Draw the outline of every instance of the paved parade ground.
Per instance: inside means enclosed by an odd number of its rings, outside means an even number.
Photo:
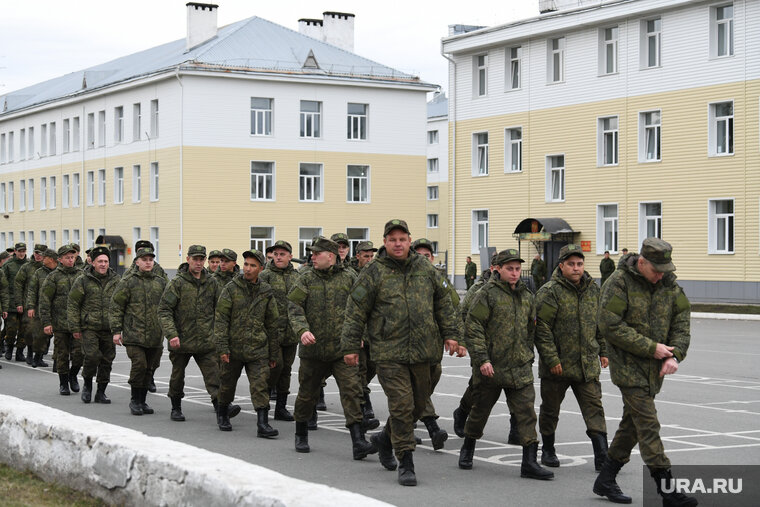
[[[419,486],[410,489],[397,485],[397,473],[383,470],[375,454],[361,461],[351,460],[351,447],[334,381],[330,379],[326,388],[328,412],[320,412],[319,430],[310,433],[311,454],[297,454],[293,447],[294,423],[269,420],[281,433],[275,441],[256,438],[255,416],[244,377],[239,381],[236,402],[243,407],[243,413],[232,420],[233,432],[219,432],[209,397],[205,392],[199,370],[191,363],[183,408],[188,421],[181,423],[169,421],[170,402],[166,395],[171,366],[166,351],[156,377],[158,392],[147,397],[156,414],[137,417],[129,415],[129,387],[126,382],[130,363],[123,348],[119,347],[108,392],[112,405],[83,404],[78,395],[58,396],[58,377],[48,368],[33,369],[25,364],[1,360],[0,392],[57,408],[81,416],[128,427],[150,435],[173,439],[254,463],[293,477],[360,493],[397,505],[472,505],[476,502],[494,505],[613,505],[590,492],[594,479],[593,454],[577,404],[569,390],[563,406],[556,438],[561,467],[555,471],[555,481],[545,482],[520,478],[521,447],[506,445],[508,414],[504,398],[495,406],[482,439],[478,441],[473,471],[458,470],[457,459],[461,441],[453,432],[451,416],[470,376],[469,359],[443,358],[443,375],[433,399],[443,428],[450,433],[443,451],[432,450],[424,425],[420,424],[416,434],[424,440],[414,456]],[[665,448],[677,473],[677,465],[760,464],[760,322],[693,319],[691,349],[676,375],[669,376],[656,400]],[[611,383],[608,370],[602,370],[603,397],[610,441],[623,412],[619,390]],[[631,462],[624,467],[617,479],[623,491],[634,497],[634,505],[642,503],[642,462],[635,449]],[[371,385],[374,410],[383,423],[387,415],[385,398],[376,378]],[[297,388],[297,370],[294,366],[289,403],[291,410]],[[536,412],[541,401],[537,394]]]

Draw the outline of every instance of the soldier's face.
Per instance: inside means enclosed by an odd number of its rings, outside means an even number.
[[[517,283],[520,277],[522,264],[518,261],[511,261],[504,264],[497,266],[496,269],[499,273],[501,280],[506,282],[513,286]]]
[[[136,265],[137,265],[139,270],[143,272],[152,271],[154,264],[154,257],[150,255],[145,255],[135,260]]]
[[[653,285],[657,284],[663,277],[664,273],[655,270],[651,263],[643,257],[639,257],[637,264],[638,272]]]
[[[195,276],[200,274],[202,270],[205,263],[205,256],[191,256],[193,257],[188,256],[187,260],[189,268],[189,272]]]
[[[272,252],[273,257],[273,261],[276,267],[283,269],[287,267],[290,262],[292,258],[292,254],[283,248],[275,248]]]
[[[57,266],[58,262],[56,258],[48,257],[43,257],[43,265],[49,269],[55,269]]]
[[[394,229],[389,234],[384,237],[383,242],[387,252],[390,257],[397,260],[405,260],[408,256],[411,245],[411,235],[400,229]]]
[[[209,272],[215,272],[219,266],[222,260],[218,257],[208,258],[208,268]]]
[[[64,266],[69,268],[73,266],[75,262],[76,255],[73,251],[59,257],[59,262]]]
[[[99,255],[92,263],[94,270],[98,273],[102,275],[106,273],[109,267],[109,257],[106,255]]]
[[[236,261],[226,259],[222,259],[221,262],[221,271],[226,272],[233,272],[236,264]]]
[[[26,249],[22,249],[24,250],[18,250],[14,251],[14,255],[15,255],[17,259],[21,260],[25,258],[26,258]]]
[[[245,280],[251,282],[256,282],[260,273],[263,269],[263,267],[256,258],[252,257],[248,257],[244,259],[243,271],[243,275]]]
[[[578,285],[584,272],[584,259],[574,255],[559,263],[559,266],[563,276],[574,284]]]
[[[269,261],[273,259],[274,257],[273,252],[270,251],[270,252],[265,253],[267,261]]]
[[[610,254],[606,252],[604,255],[605,260],[606,259],[609,259],[610,255]]]
[[[344,260],[347,256],[349,252],[350,248],[348,245],[344,245],[343,243],[338,243],[338,252],[341,260]]]
[[[312,252],[312,263],[315,269],[322,270],[328,269],[328,268],[336,263],[336,257],[334,253],[326,251],[322,251],[318,252]]]
[[[372,260],[374,256],[374,252],[370,250],[371,251],[362,251],[357,253],[358,265],[360,268],[364,266]]]
[[[418,254],[422,255],[432,263],[434,263],[434,257],[432,253],[429,249],[425,248],[419,248],[415,250]]]
[[[36,262],[41,262],[43,256],[42,255],[42,254],[35,251],[33,255]]]

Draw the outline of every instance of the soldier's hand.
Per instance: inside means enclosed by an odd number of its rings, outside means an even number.
[[[35,316],[35,310],[33,309],[29,309],[31,310],[28,310],[27,314],[29,318],[34,318]]]
[[[601,367],[603,368],[607,368],[609,364],[609,361],[607,357],[603,356],[601,356],[600,359]]]
[[[122,335],[119,333],[113,335],[113,341],[115,345],[123,345],[122,339]]]
[[[80,332],[76,332],[72,334],[75,340],[76,338],[77,340],[82,338],[82,333]]]
[[[23,306],[17,306],[16,311],[17,309],[17,313],[23,313]]]
[[[180,344],[180,340],[178,336],[174,336],[176,337],[170,339],[169,342],[169,346],[173,348],[179,348]]]
[[[52,335],[53,333],[53,329],[52,325],[48,326],[45,326],[43,330],[43,332],[47,335]]]
[[[448,351],[450,356],[454,355],[458,350],[458,344],[456,340],[445,340],[444,344],[446,352],[447,351]]]
[[[678,369],[678,364],[675,359],[671,357],[665,360],[662,365],[659,375],[661,378],[665,375],[675,373]]]
[[[229,354],[222,354],[221,357],[222,362],[227,363],[231,362],[230,361],[229,358]]]
[[[463,346],[462,345],[458,345],[457,350],[457,357],[466,357],[467,353],[467,349]]]
[[[553,375],[561,376],[563,372],[561,364],[557,364],[557,365],[551,368],[550,371]]]
[[[661,343],[657,343],[656,350],[654,354],[654,359],[661,359],[668,358],[673,356],[672,351],[675,348]]]
[[[346,354],[348,355],[344,355],[344,361],[346,365],[351,366],[358,366],[359,360],[359,355],[357,354]]]
[[[494,373],[494,370],[492,365],[489,361],[480,366],[480,370],[481,374],[487,377],[493,377]]]
[[[310,331],[305,331],[301,336],[301,343],[305,346],[307,346],[312,345],[316,343],[316,340],[314,336]]]

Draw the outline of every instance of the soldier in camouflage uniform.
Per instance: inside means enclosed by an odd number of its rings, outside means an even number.
[[[221,250],[221,261],[218,270],[213,275],[215,280],[219,285],[221,289],[237,276],[240,268],[237,264],[237,258],[238,256],[236,252],[230,249],[226,249]]]
[[[21,313],[24,344],[28,350],[25,359],[28,365],[33,365],[33,352],[32,319],[29,315],[25,304],[27,295],[27,289],[33,273],[42,266],[42,254],[48,247],[43,244],[35,244],[32,258],[20,268],[15,278],[14,285],[15,306],[23,308]],[[24,360],[23,348],[21,354],[17,354],[17,360]]]
[[[45,279],[40,289],[39,296],[39,312],[44,333],[49,336],[53,334],[57,369],[59,376],[59,395],[69,395],[71,391],[79,393],[79,385],[77,379],[77,375],[83,363],[82,349],[80,341],[74,338],[69,325],[67,310],[69,292],[74,281],[81,273],[75,266],[76,251],[72,245],[64,245],[58,249],[59,265]]]
[[[1,268],[4,273],[8,284],[8,289],[9,305],[7,309],[8,315],[5,322],[6,327],[5,346],[5,356],[6,360],[12,360],[14,346],[17,346],[16,339],[18,335],[19,342],[16,354],[16,361],[24,361],[23,354],[23,349],[24,345],[23,341],[24,331],[22,315],[23,307],[16,304],[15,287],[15,279],[18,273],[24,264],[28,262],[26,255],[27,248],[25,243],[20,242],[15,244],[14,255]]]
[[[329,240],[336,242],[338,245],[338,255],[337,264],[349,264],[350,260],[350,242],[348,236],[344,233],[336,233],[331,236]]]
[[[5,337],[6,327],[5,323],[7,322],[8,316],[9,299],[7,278],[4,271],[0,268],[0,314],[2,317],[2,321],[3,325],[0,331],[0,354],[4,354],[5,348]],[[9,258],[6,251],[1,253],[7,254],[5,260]],[[2,369],[1,364],[0,369]]]
[[[398,465],[393,456],[393,448],[400,462],[398,479],[401,485],[413,486],[417,483],[413,460],[415,445],[413,425],[422,415],[431,392],[431,366],[441,358],[444,347],[452,354],[458,350],[458,324],[455,318],[447,283],[432,264],[411,249],[411,237],[405,220],[393,219],[386,223],[384,230],[384,247],[380,249],[376,259],[365,267],[352,290],[347,305],[341,343],[346,364],[358,365],[358,355],[365,332],[377,367],[377,376],[388,398],[389,418],[382,432],[373,436],[371,441],[379,448],[381,465],[392,471]]]
[[[167,282],[154,268],[155,254],[153,248],[143,246],[136,251],[135,264],[137,271],[128,276],[124,276],[115,289],[111,300],[109,318],[114,344],[125,346],[131,365],[129,381],[131,388],[131,400],[129,406],[132,415],[154,414],[154,410],[146,403],[148,388],[157,356],[162,354],[162,331],[158,316],[157,309]]]
[[[213,250],[209,252],[207,262],[207,270],[209,275],[213,275],[218,269],[221,263],[222,259],[222,252],[219,250]]]
[[[598,334],[597,319],[599,296],[599,287],[584,269],[585,257],[580,246],[570,243],[562,247],[559,253],[559,263],[550,280],[540,288],[535,298],[537,315],[535,344],[540,356],[539,373],[541,380],[541,400],[539,428],[543,441],[541,463],[547,466],[556,467],[560,465],[554,446],[556,428],[563,399],[568,388],[572,389],[581,410],[593,448],[595,469],[599,471],[606,457],[607,445],[607,432],[603,407],[601,385],[599,381],[600,367],[606,368],[608,364],[605,342]]]
[[[612,382],[620,388],[623,400],[623,414],[602,469],[593,486],[593,492],[616,503],[631,503],[631,498],[623,494],[615,479],[622,466],[629,461],[631,451],[638,443],[641,456],[657,485],[657,492],[663,496],[663,505],[698,505],[696,500],[674,491],[670,462],[665,453],[659,433],[660,427],[654,401],[661,388],[665,375],[675,373],[686,356],[690,341],[690,303],[675,278],[671,244],[656,238],[648,238],[643,241],[640,255],[630,254],[623,257],[618,268],[602,287],[599,306],[598,326],[603,337],[607,341]]]
[[[498,253],[494,261],[499,278],[492,276],[489,281],[476,295],[466,321],[465,341],[471,356],[474,402],[465,426],[465,439],[460,452],[459,467],[466,470],[472,468],[476,440],[481,438],[492,408],[504,390],[510,411],[515,417],[523,448],[521,477],[545,480],[554,478],[554,474],[537,464],[536,416],[534,408],[535,393],[533,385],[532,365],[534,357],[535,308],[533,295],[520,279],[522,261],[516,249],[507,249]]]
[[[477,266],[468,255],[466,264],[465,273],[466,289],[469,290],[475,282],[477,275]]]
[[[536,291],[545,283],[547,275],[547,266],[545,261],[541,257],[537,252],[531,264],[531,273],[534,284],[534,290]]]
[[[91,262],[86,265],[81,274],[73,283],[68,297],[67,310],[70,329],[75,339],[80,340],[84,357],[83,384],[81,398],[84,403],[90,403],[92,396],[92,378],[96,377],[97,389],[94,398],[95,403],[109,404],[111,401],[105,393],[110,377],[112,363],[115,357],[115,345],[110,331],[109,310],[111,298],[121,278],[110,267],[110,252],[107,247],[100,246],[92,249],[89,255]]]
[[[359,460],[378,450],[365,440],[361,425],[363,418],[360,405],[361,393],[358,365],[347,365],[343,360],[339,334],[343,324],[346,301],[356,278],[352,271],[343,263],[338,263],[339,248],[337,243],[319,235],[309,248],[311,252],[313,266],[303,271],[288,295],[289,304],[288,313],[291,327],[300,339],[299,356],[300,360],[299,377],[299,390],[295,405],[295,448],[297,452],[309,452],[307,421],[314,412],[321,384],[325,378],[333,375],[339,388],[341,403],[353,445],[353,459]]]
[[[58,265],[58,255],[55,250],[48,248],[43,253],[42,262],[42,266],[33,273],[29,281],[27,289],[27,295],[25,306],[27,309],[27,314],[30,320],[28,334],[32,339],[33,360],[32,367],[46,367],[49,365],[42,359],[49,346],[50,337],[44,333],[42,323],[39,314],[39,298],[40,290],[46,278]]]
[[[601,277],[600,286],[604,284],[609,277],[615,270],[615,263],[610,257],[609,251],[604,251],[604,257],[600,263],[600,269]]]
[[[236,385],[242,370],[245,369],[249,382],[252,402],[257,414],[257,436],[263,438],[275,438],[279,432],[268,424],[269,401],[267,392],[270,369],[275,367],[277,358],[279,314],[274,292],[268,284],[258,279],[265,265],[265,257],[260,251],[252,249],[243,253],[244,261],[243,273],[236,276],[223,288],[216,307],[214,327],[216,350],[222,361],[217,422],[220,430],[229,432],[232,428],[229,418],[229,405],[234,400]]]
[[[375,416],[370,396],[371,392],[369,388],[369,382],[376,376],[376,365],[372,357],[368,340],[363,340],[359,355],[359,374],[363,392],[362,407],[363,418],[368,421],[375,420]],[[355,258],[357,264],[353,267],[357,277],[369,262],[373,260],[375,254],[378,250],[371,241],[364,241],[357,244]],[[375,429],[369,426],[368,429]]]

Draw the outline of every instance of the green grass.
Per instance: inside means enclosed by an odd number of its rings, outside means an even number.
[[[102,501],[86,494],[55,483],[47,483],[29,471],[19,471],[4,464],[0,464],[0,505],[7,507],[37,507],[60,506],[75,506],[79,507],[100,506],[107,505]]]
[[[691,312],[727,313],[734,314],[760,314],[760,305],[720,304],[698,303],[692,303],[691,308]]]

